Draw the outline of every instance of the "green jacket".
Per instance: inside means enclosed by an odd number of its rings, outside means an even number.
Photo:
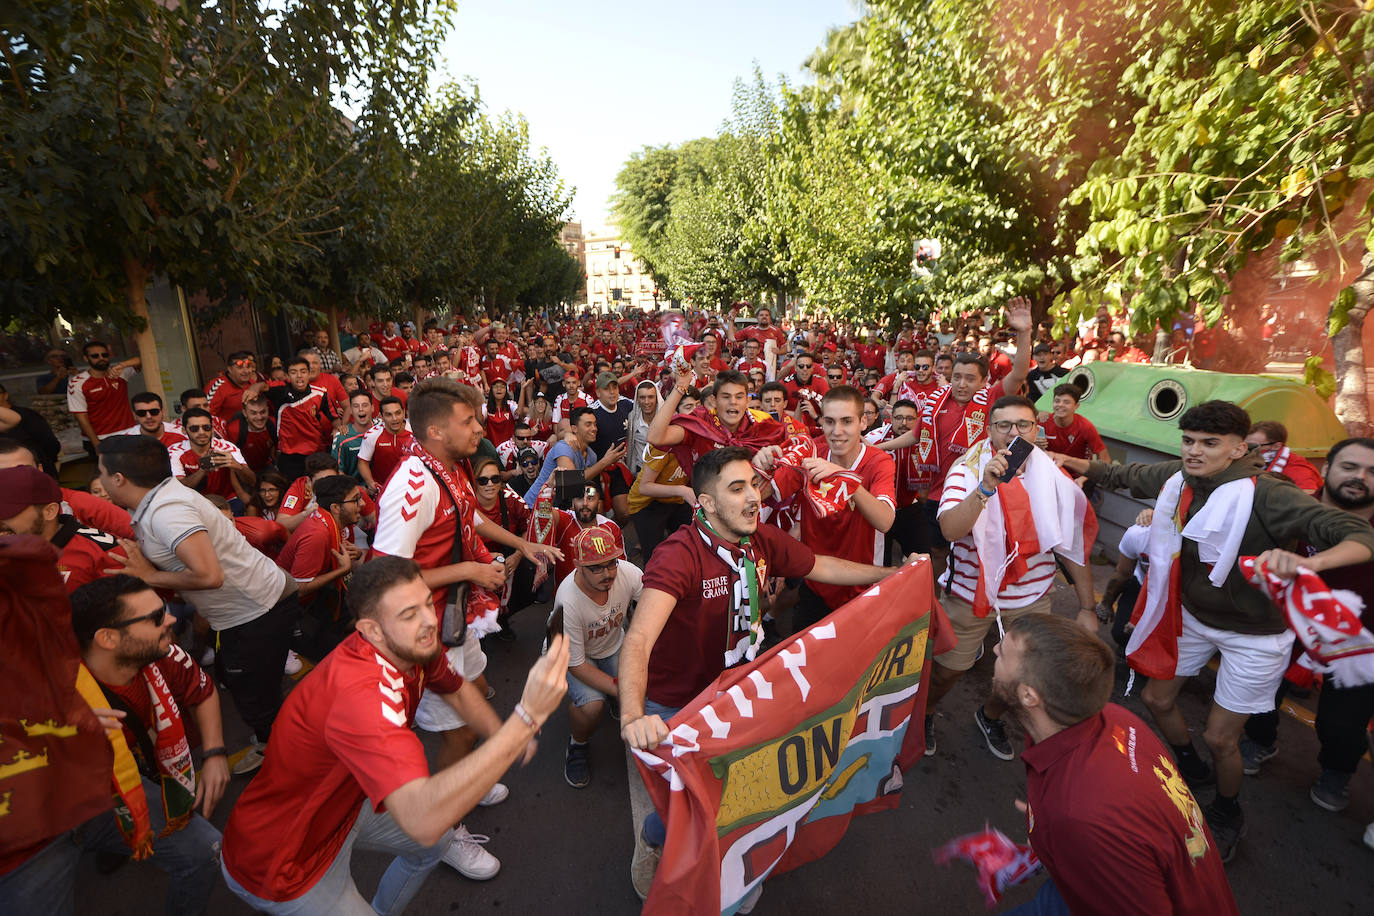
[[[1247,477],[1256,477],[1253,507],[1240,548],[1240,556],[1256,555],[1275,547],[1294,552],[1301,541],[1323,551],[1347,539],[1366,545],[1374,554],[1374,531],[1364,519],[1322,504],[1282,476],[1264,472],[1264,463],[1254,451],[1211,478],[1196,478],[1185,473],[1184,480],[1194,493],[1186,524],[1219,485]],[[1214,628],[1249,634],[1275,634],[1288,628],[1280,609],[1245,580],[1238,567],[1232,570],[1221,588],[1213,586],[1208,578],[1210,568],[1199,560],[1196,542],[1184,538],[1180,555],[1180,584],[1182,603],[1199,621]],[[1086,476],[1100,486],[1115,489],[1128,489],[1137,498],[1157,498],[1167,480],[1183,468],[1181,460],[1152,463],[1112,464],[1092,461]]]

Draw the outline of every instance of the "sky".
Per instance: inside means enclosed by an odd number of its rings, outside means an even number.
[[[567,184],[577,187],[572,216],[588,231],[605,227],[616,175],[631,153],[647,145],[662,145],[715,134],[730,112],[732,85],[737,78],[750,79],[756,60],[770,83],[780,74],[799,81],[803,61],[824,39],[829,28],[853,21],[859,15],[851,0],[698,0],[691,2],[653,0],[568,3],[551,0],[461,0],[441,56],[440,77],[472,78],[490,113],[511,109],[527,116],[534,146],[547,148]]]

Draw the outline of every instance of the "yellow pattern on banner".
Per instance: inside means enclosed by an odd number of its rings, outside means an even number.
[[[928,632],[923,623],[920,632],[903,631],[884,650],[850,694],[827,711],[807,720],[791,733],[761,746],[730,762],[724,778],[716,823],[719,828],[776,814],[798,800],[809,796],[829,779],[849,740],[861,706],[890,682],[919,676],[924,661]],[[845,779],[846,783],[857,772],[851,765]]]

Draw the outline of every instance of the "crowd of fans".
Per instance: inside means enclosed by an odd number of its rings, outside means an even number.
[[[1001,320],[981,313],[938,325],[907,319],[894,328],[804,320],[778,324],[770,309],[423,325],[385,323],[312,332],[291,355],[227,354],[223,371],[169,406],[158,393],[129,391],[139,360],[115,362],[105,342],[86,342],[80,371],[59,357],[36,386],[66,395],[98,472],[82,490],[57,485],[58,443],[40,416],[0,396],[0,535],[35,535],[53,545],[83,660],[108,702],[94,711],[129,746],[142,778],[88,825],[0,860],[0,910],[52,913],[51,887],[69,887],[81,849],[151,856],[172,877],[167,912],[199,913],[217,880],[259,911],[288,913],[400,912],[440,863],[476,881],[494,877],[501,863],[461,822],[466,811],[506,799],[501,773],[533,753],[539,726],[566,701],[572,737],[564,751],[566,783],[580,789],[591,781],[587,743],[608,714],[631,746],[651,749],[667,736],[666,722],[719,674],[838,609],[912,554],[931,554],[956,647],[934,658],[925,725],[926,754],[937,753],[934,710],[979,658],[994,620],[1007,628],[992,694],[970,714],[994,756],[1016,758],[1002,718],[1014,710],[1035,742],[1108,742],[1113,727],[1147,728],[1101,696],[1100,625],[1129,656],[1172,639],[1172,666],[1153,673],[1142,695],[1187,787],[1216,786],[1206,807],[1111,784],[1112,805],[1138,794],[1131,818],[1105,805],[1095,858],[1150,863],[1113,872],[1113,895],[1186,885],[1170,843],[1217,861],[1196,900],[1235,909],[1218,862],[1229,860],[1244,833],[1240,783],[1276,751],[1275,707],[1294,653],[1294,635],[1278,609],[1235,570],[1236,555],[1258,555],[1283,576],[1302,563],[1374,603],[1374,439],[1349,439],[1333,448],[1323,473],[1288,449],[1283,426],[1220,401],[1194,406],[1181,417],[1181,461],[1115,466],[1067,378],[1071,366],[1095,360],[1150,362],[1155,338],[1132,340],[1105,313],[1060,339],[1015,299]],[[1341,810],[1374,706],[1374,688],[1324,685],[1316,723],[1323,750],[1313,801]],[[515,640],[511,614],[549,601],[548,637],[514,712],[504,720],[489,704],[483,639]],[[1120,540],[1120,566],[1099,598],[1089,570],[1096,493],[1117,487],[1174,506],[1167,520],[1143,517]],[[1051,871],[1053,900],[1086,901],[1095,887],[1066,850],[1070,834],[1096,827],[1046,815],[1030,837]],[[1222,663],[1200,753],[1175,702],[1180,686],[1219,651]],[[371,903],[359,897],[348,868],[354,846],[396,854]],[[666,830],[656,813],[643,825],[631,871],[636,891],[647,893]],[[1074,586],[1077,630],[1041,629],[1057,574]],[[233,776],[258,772],[238,800],[221,838],[207,820]],[[248,748],[224,747],[219,690],[254,733]],[[1181,632],[1145,634],[1142,622],[1181,603]],[[1075,776],[1076,805],[1109,789],[1088,770]],[[439,736],[433,772],[411,725]],[[126,815],[131,794],[146,798],[144,832]],[[1054,754],[1026,765],[1048,787]],[[1216,524],[1196,535],[1189,520],[1206,515]],[[1056,651],[1082,665],[1045,664]],[[1164,565],[1163,588],[1145,577]]]

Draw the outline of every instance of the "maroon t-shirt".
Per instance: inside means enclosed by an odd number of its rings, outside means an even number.
[[[693,525],[685,525],[657,547],[643,577],[643,586],[671,594],[677,602],[654,646],[648,666],[647,698],[668,707],[683,707],[724,671],[724,655],[731,642],[731,593],[736,575]],[[809,575],[816,559],[812,549],[770,525],[761,524],[751,539],[758,558],[760,582],[772,577],[803,578]]]
[[[1222,916],[1239,913],[1212,836],[1201,811],[1168,751],[1144,722],[1120,706],[1108,703],[1101,713],[1026,748],[1021,755],[1027,771],[1029,841],[1072,912],[1149,916],[1163,912],[1183,916]]]

